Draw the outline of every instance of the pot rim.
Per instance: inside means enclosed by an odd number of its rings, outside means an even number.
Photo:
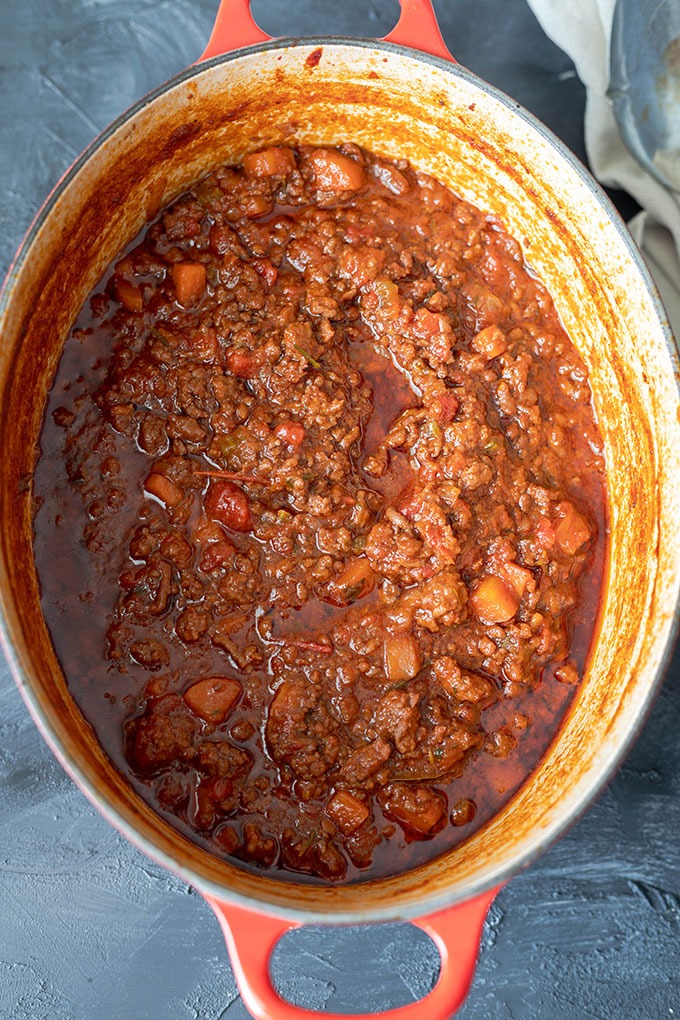
[[[139,849],[185,881],[216,898],[279,917],[306,923],[334,923],[404,919],[419,917],[465,901],[496,886],[523,870],[582,816],[611,779],[643,727],[663,682],[679,630],[677,607],[668,629],[657,672],[625,735],[578,801],[560,819],[552,824],[537,842],[512,863],[500,865],[460,889],[429,895],[407,904],[375,908],[364,914],[360,909],[338,911],[330,906],[328,912],[262,903],[205,877],[168,854],[142,832],[125,815],[102,798],[86,769],[67,751],[52,728],[50,715],[43,710],[13,648],[6,612],[7,596],[0,590],[0,642],[20,693],[44,740],[67,773],[107,821]],[[266,51],[327,47],[353,47],[387,52],[432,66],[464,81],[496,100],[540,135],[588,188],[618,233],[651,299],[673,367],[679,396],[680,392],[680,357],[655,282],[621,215],[598,182],[573,152],[540,120],[512,98],[460,64],[400,44],[360,37],[340,36],[317,36],[304,38],[282,37],[240,48],[191,65],[132,104],[92,140],[51,190],[26,232],[0,290],[0,330],[14,290],[14,283],[32,250],[33,244],[61,197],[93,155],[114,135],[140,112],[177,87],[209,69]],[[360,889],[366,886],[360,882],[343,888]],[[286,880],[285,885],[301,885],[293,880]]]

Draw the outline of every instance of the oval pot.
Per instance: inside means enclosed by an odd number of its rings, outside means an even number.
[[[412,919],[433,936],[443,957],[439,981],[427,999],[395,1011],[399,1017],[447,1018],[462,1000],[471,978],[483,918],[496,890],[571,824],[612,775],[648,710],[671,644],[680,575],[680,438],[676,352],[653,283],[621,220],[592,178],[543,126],[513,102],[452,61],[440,37],[429,1],[403,0],[400,23],[386,40],[320,39],[271,41],[252,23],[247,0],[224,0],[204,59],[135,105],[95,141],[60,182],[37,217],[9,273],[0,303],[0,440],[4,454],[0,476],[0,583],[3,643],[22,695],[47,742],[76,783],[120,832],[203,894],[221,921],[245,1003],[256,1017],[286,1020],[306,1013],[282,1001],[271,988],[267,959],[280,934],[297,924]],[[188,841],[146,806],[111,764],[70,696],[43,618],[32,548],[32,477],[46,399],[66,336],[84,300],[115,256],[159,209],[219,163],[240,161],[247,152],[270,144],[333,143],[351,140],[377,153],[403,157],[439,178],[465,199],[495,214],[523,246],[526,259],[549,289],[564,323],[587,365],[607,458],[610,533],[605,581],[594,645],[574,706],[546,757],[508,806],[464,844],[415,871],[358,886],[314,887],[243,872]]]

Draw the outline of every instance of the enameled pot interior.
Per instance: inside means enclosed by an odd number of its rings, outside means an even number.
[[[680,431],[675,363],[667,330],[645,274],[621,225],[612,220],[584,175],[532,121],[460,68],[388,45],[310,40],[307,44],[269,44],[215,60],[185,73],[111,129],[67,178],[38,219],[12,273],[3,299],[0,380],[2,385],[1,584],[8,652],[32,713],[52,747],[79,784],[116,826],[161,861],[208,893],[301,919],[354,920],[424,914],[494,884],[526,862],[578,814],[618,761],[645,713],[668,649],[678,594],[680,542]],[[523,246],[527,261],[545,282],[588,367],[607,455],[611,529],[608,574],[595,647],[576,704],[547,758],[511,804],[472,839],[439,860],[402,876],[357,887],[315,888],[246,874],[187,842],[143,804],[111,766],[69,696],[41,614],[31,539],[31,481],[45,399],[66,335],[86,296],[108,264],[158,208],[221,161],[239,161],[246,152],[270,143],[335,143],[349,139],[387,156],[405,156],[481,208],[494,212]],[[322,44],[319,63],[306,59]]]

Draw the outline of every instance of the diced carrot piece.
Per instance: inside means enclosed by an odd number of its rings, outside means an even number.
[[[245,215],[251,219],[255,219],[269,213],[273,207],[273,200],[267,198],[264,195],[257,194],[244,197],[242,208]]]
[[[483,329],[474,336],[471,342],[471,346],[486,360],[491,360],[503,353],[507,350],[508,346],[507,338],[501,329],[496,325],[490,325]]]
[[[555,538],[561,550],[568,555],[574,555],[590,538],[590,529],[588,524],[581,514],[570,504],[562,504],[567,508],[565,514],[555,527]]]
[[[225,677],[209,677],[193,683],[184,693],[184,700],[190,709],[197,715],[206,721],[217,724],[223,723],[235,705],[241,692],[241,685],[236,679]]]
[[[204,498],[204,505],[206,513],[211,519],[217,521],[231,530],[239,532],[249,531],[252,525],[249,500],[245,493],[236,485],[229,481],[216,481],[211,483]]]
[[[510,585],[520,600],[533,578],[531,571],[513,561],[508,561],[502,565],[501,571],[503,579]]]
[[[328,586],[328,601],[336,605],[344,606],[368,594],[373,590],[375,582],[375,575],[368,560],[362,556],[351,562],[339,576],[331,581]]]
[[[127,311],[134,312],[140,312],[144,310],[143,297],[140,289],[127,281],[121,279],[117,279],[115,284],[116,296],[119,301]]]
[[[419,647],[414,636],[408,633],[388,637],[384,644],[384,668],[388,679],[393,682],[400,682],[414,678],[421,668],[421,656]]]
[[[299,448],[304,440],[306,433],[304,426],[300,423],[291,421],[289,422],[281,422],[274,430],[275,435],[286,445],[295,449]]]
[[[285,177],[295,169],[295,158],[292,150],[284,147],[271,147],[246,155],[243,160],[243,167],[246,174],[259,177]]]
[[[158,472],[152,472],[147,478],[144,484],[145,490],[158,499],[168,507],[173,507],[180,502],[184,495],[183,490],[168,478],[164,475]]]
[[[324,190],[335,191],[356,191],[364,184],[364,171],[359,163],[334,149],[326,148],[318,148],[307,157],[307,161],[313,169],[316,186]]]
[[[344,836],[348,836],[355,832],[366,820],[369,815],[369,809],[364,803],[347,791],[339,790],[333,794],[328,803],[326,809],[328,815]]]
[[[482,622],[488,624],[495,624],[509,621],[515,614],[519,606],[519,600],[516,595],[500,577],[492,574],[484,578],[470,596],[470,600],[473,610]]]
[[[175,288],[178,302],[184,307],[197,303],[205,292],[207,278],[205,266],[201,263],[191,262],[181,262],[172,264],[171,274]]]

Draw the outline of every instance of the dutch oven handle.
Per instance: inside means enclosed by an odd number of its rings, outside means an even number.
[[[367,1020],[378,1017],[387,1020],[449,1020],[465,998],[472,981],[484,920],[491,903],[501,887],[497,887],[465,902],[412,921],[432,938],[440,953],[441,964],[439,977],[432,991],[417,1002],[381,1013],[348,1015],[313,1011],[293,1005],[282,998],[273,987],[269,966],[273,950],[281,937],[300,924],[225,903],[204,893],[204,897],[216,914],[226,941],[234,973],[244,1004],[256,1020],[320,1020]]]
[[[254,21],[250,8],[250,0],[221,0],[208,44],[198,62],[222,55],[244,47],[271,41],[271,37],[264,33]],[[404,46],[455,62],[447,48],[440,31],[432,5],[431,0],[399,0],[401,8],[400,16],[395,27],[382,41]]]

